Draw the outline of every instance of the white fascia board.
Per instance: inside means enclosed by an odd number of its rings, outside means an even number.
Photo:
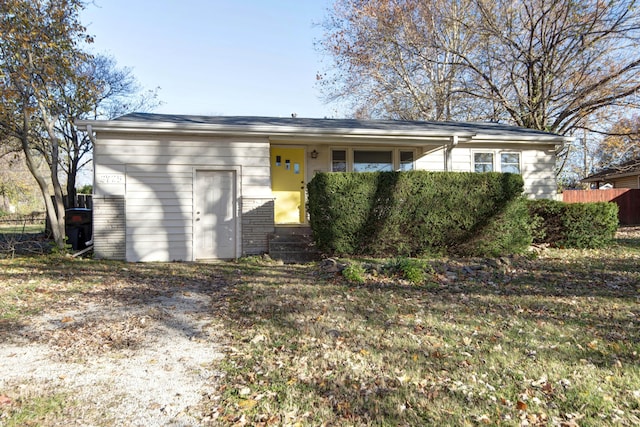
[[[209,124],[179,124],[156,122],[152,123],[146,122],[118,121],[78,121],[77,126],[83,130],[89,127],[96,132],[113,132],[158,133],[248,136],[265,136],[275,140],[286,138],[313,139],[330,137],[339,138],[365,138],[430,140],[447,139],[457,134],[460,138],[472,138],[474,134],[461,132],[457,133],[437,131],[423,131],[368,129],[356,128],[321,128],[282,126],[237,126]]]
[[[282,141],[291,140],[315,142],[321,139],[345,142],[351,141],[355,142],[359,139],[371,141],[376,139],[380,141],[398,140],[439,143],[450,143],[453,137],[457,137],[460,143],[468,142],[497,143],[532,143],[561,144],[572,141],[574,138],[555,135],[505,135],[475,134],[471,132],[450,132],[435,130],[401,130],[350,128],[324,128],[262,125],[254,126],[238,125],[196,124],[102,120],[95,121],[78,121],[77,125],[81,130],[91,129],[95,132],[106,132],[160,134],[168,133],[175,134],[267,137],[272,141]]]
[[[534,135],[530,136],[516,135],[499,135],[477,134],[471,140],[471,142],[476,142],[489,143],[493,142],[498,143],[506,143],[504,142],[528,144],[534,143],[555,144],[562,144],[574,141],[575,137],[569,137],[557,135]]]

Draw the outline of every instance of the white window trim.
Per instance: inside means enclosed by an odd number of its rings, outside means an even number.
[[[501,154],[517,154],[518,156],[518,164],[519,174],[522,174],[523,170],[522,159],[522,153],[521,151],[511,150],[502,150],[498,152],[499,160],[496,157],[496,161],[501,172],[502,166]]]
[[[328,171],[333,172],[333,151],[345,151],[346,172],[350,172],[351,168],[352,160],[349,148],[339,146],[329,147],[329,160]]]
[[[517,154],[519,161],[518,165],[521,175],[523,172],[523,158],[522,151],[514,150],[488,149],[471,149],[470,164],[470,171],[475,173],[475,153],[489,153],[493,155],[493,172],[502,172],[501,154]]]
[[[475,150],[471,150],[470,163],[470,171],[475,173],[475,164],[476,166],[475,158],[475,154],[491,154],[492,156],[492,171],[497,171],[496,159],[497,155],[496,154],[496,150],[491,150],[473,149]]]
[[[346,151],[347,172],[353,172],[354,160],[354,151],[392,151],[392,167],[394,171],[400,171],[400,152],[413,152],[413,160],[412,165],[414,171],[416,167],[417,149],[410,147],[396,147],[392,148],[384,147],[379,147],[361,146],[355,147],[333,146],[329,146],[329,161],[328,170],[333,172],[333,151],[337,151],[342,150]]]

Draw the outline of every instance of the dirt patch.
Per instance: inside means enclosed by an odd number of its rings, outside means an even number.
[[[0,381],[0,394],[15,394],[25,389],[55,390],[69,394],[82,414],[70,414],[62,421],[67,425],[127,425],[142,426],[165,425],[199,425],[197,414],[190,412],[204,396],[213,392],[218,374],[210,369],[213,361],[222,358],[215,336],[218,325],[213,324],[210,315],[212,293],[202,284],[183,284],[179,286],[142,289],[132,298],[124,298],[116,291],[95,294],[87,299],[70,297],[46,312],[29,320],[28,326],[11,334],[0,348],[0,364],[4,371]]]

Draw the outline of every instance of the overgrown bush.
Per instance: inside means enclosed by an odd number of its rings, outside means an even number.
[[[455,252],[459,249],[473,255],[478,247],[487,252],[484,241],[477,240],[479,247],[468,243],[485,230],[499,229],[502,234],[501,244],[492,247],[491,251],[506,253],[520,252],[530,243],[526,238],[510,236],[514,233],[522,234],[521,224],[526,223],[525,209],[513,207],[523,190],[522,176],[511,174],[487,173],[483,174],[469,173],[413,171],[407,172],[353,173],[318,173],[308,185],[310,222],[318,248],[326,253],[337,254],[385,256],[418,256],[426,253]],[[525,215],[515,219],[513,215]]]
[[[605,246],[611,243],[618,227],[618,206],[614,203],[606,202],[584,203],[567,203],[549,200],[533,200],[527,202],[534,226],[534,243],[546,243],[556,247],[577,248],[596,248]]]
[[[473,256],[492,257],[521,252],[533,243],[533,235],[535,228],[535,223],[529,213],[527,201],[523,196],[508,203],[504,210],[494,217],[486,226],[482,228],[466,242],[453,249],[456,254]]]

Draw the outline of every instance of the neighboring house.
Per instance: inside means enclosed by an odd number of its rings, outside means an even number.
[[[595,189],[605,188],[605,184],[610,184],[614,188],[640,189],[640,159],[634,159],[591,175],[583,179],[582,182],[588,183],[592,184]]]
[[[491,171],[521,173],[525,182],[525,191],[531,198],[553,198],[556,194],[554,170],[556,149],[568,140],[564,137],[533,130],[489,123],[477,124],[467,123],[247,117],[208,117],[133,113],[111,121],[83,121],[80,126],[95,135],[94,162],[94,251],[96,257],[132,261],[154,261],[226,259],[267,252],[269,235],[279,227],[293,227],[306,225],[305,188],[316,172],[343,171],[384,171],[420,169],[436,171]]]

